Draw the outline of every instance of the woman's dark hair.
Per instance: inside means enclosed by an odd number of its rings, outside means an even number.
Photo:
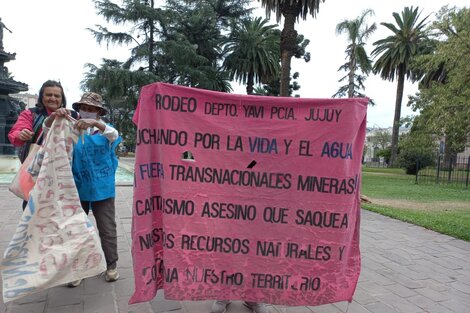
[[[61,90],[62,99],[62,103],[61,107],[66,107],[66,99],[65,94],[63,88],[59,82],[52,80],[46,80],[48,81],[44,82],[40,89],[39,93],[38,102],[35,106],[42,109],[46,109],[43,103],[44,91],[46,87],[59,87]]]

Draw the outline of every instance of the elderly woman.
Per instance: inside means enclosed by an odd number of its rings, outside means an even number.
[[[121,141],[118,131],[101,119],[107,112],[100,94],[89,92],[84,94],[79,101],[73,104],[73,109],[79,112],[80,117],[75,126],[78,130],[83,131],[83,136],[78,141],[74,147],[72,166],[72,170],[83,210],[88,214],[89,210],[93,211],[107,264],[107,270],[104,279],[109,282],[116,281],[119,277],[117,266],[118,255],[117,246],[117,236],[115,216],[115,174],[118,162],[115,152],[116,147]],[[80,281],[69,283],[69,287],[79,286]]]
[[[56,115],[64,116],[66,115],[70,115],[74,118],[78,117],[78,113],[65,109],[66,104],[66,100],[63,88],[59,82],[53,80],[49,80],[44,82],[39,91],[38,101],[35,108],[26,109],[21,112],[16,122],[8,133],[8,137],[13,146],[20,147],[19,154],[19,158],[22,163],[25,160],[29,152],[32,143],[42,144],[43,121],[49,116],[55,118]],[[23,211],[28,202],[24,201],[23,204]]]
[[[100,118],[108,112],[103,104],[102,98],[98,93],[89,92],[84,94],[79,101],[73,104],[73,109],[79,112],[80,118],[75,124],[75,128],[79,130],[82,134],[74,147],[72,165],[72,171],[83,210],[88,215],[91,208],[95,219],[107,265],[105,280],[109,282],[116,281],[119,277],[117,266],[118,255],[117,246],[117,234],[115,216],[115,174],[118,163],[115,153],[115,149],[121,140],[117,130]],[[43,128],[48,129],[56,117],[64,117],[64,114],[57,114],[46,119]],[[76,287],[80,285],[81,280],[69,282],[68,287]]]

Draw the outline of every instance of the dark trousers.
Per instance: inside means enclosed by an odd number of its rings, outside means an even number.
[[[82,207],[87,216],[91,208],[95,218],[97,227],[108,269],[112,269],[116,267],[116,263],[118,259],[117,242],[117,229],[115,218],[115,198],[110,198],[105,200],[89,202],[91,201],[81,201]]]

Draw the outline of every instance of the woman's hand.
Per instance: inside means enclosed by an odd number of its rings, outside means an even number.
[[[27,141],[31,140],[34,134],[33,132],[27,129],[22,129],[18,134],[18,138],[23,141]]]
[[[75,128],[80,131],[83,130],[97,126],[98,121],[94,119],[79,119],[75,124]]]
[[[69,115],[69,111],[65,108],[60,108],[58,109],[52,113],[51,112],[51,116],[58,117],[67,117]]]
[[[46,127],[50,128],[52,124],[56,117],[59,118],[61,118],[68,117],[70,113],[69,112],[67,109],[63,108],[60,108],[50,114],[50,116],[45,119],[44,123]]]

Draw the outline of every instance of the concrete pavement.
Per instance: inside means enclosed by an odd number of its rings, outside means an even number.
[[[362,210],[361,238],[362,270],[358,286],[352,303],[343,302],[313,307],[287,307],[275,305],[269,306],[269,313],[420,313],[424,312],[437,313],[470,313],[470,242],[462,241],[418,227]],[[17,313],[146,313],[208,313],[213,301],[166,301],[160,291],[152,302],[134,305],[127,305],[128,300],[134,289],[131,252],[132,186],[118,186],[116,202],[118,229],[118,242],[120,259],[117,265],[122,278],[115,283],[106,283],[103,276],[86,279],[81,286],[72,289],[61,286],[30,296],[6,305],[0,302],[0,312]],[[21,201],[9,192],[6,185],[0,185],[0,248],[2,255],[15,230],[21,213]],[[235,300],[226,313],[250,313],[240,302]],[[132,166],[133,159],[121,159],[121,164]]]

